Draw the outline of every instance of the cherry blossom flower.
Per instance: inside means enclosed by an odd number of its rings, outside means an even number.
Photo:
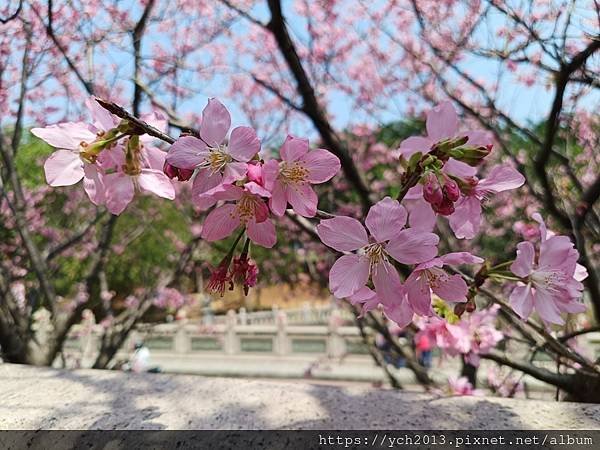
[[[464,136],[468,138],[467,143],[470,146],[486,146],[490,144],[492,140],[488,131],[478,130],[459,132],[458,114],[450,102],[443,102],[431,109],[427,114],[426,126],[427,136],[413,136],[408,138],[401,142],[399,151],[407,160],[414,154],[418,152],[427,153],[431,151],[433,146],[443,140],[452,139]]]
[[[322,149],[309,150],[309,141],[288,135],[280,150],[282,162],[278,163],[274,160],[269,161],[264,165],[266,187],[273,193],[268,204],[276,216],[283,216],[288,202],[295,212],[306,217],[312,217],[316,214],[318,199],[311,185],[327,182],[340,170],[340,160],[329,151]]]
[[[103,204],[105,200],[102,163],[103,159],[101,153],[110,143],[110,139],[115,137],[118,120],[103,108],[93,98],[87,100],[86,105],[94,123],[89,125],[83,122],[65,122],[43,128],[32,128],[31,133],[57,149],[45,162],[44,167],[47,183],[53,187],[74,185],[84,178],[84,189],[93,203],[97,205]]]
[[[231,279],[236,283],[242,285],[245,294],[247,295],[250,287],[254,287],[257,282],[258,272],[258,268],[254,262],[249,259],[247,255],[242,254],[240,257],[235,257],[233,260],[231,272]]]
[[[403,229],[407,216],[406,210],[396,200],[386,197],[371,208],[366,219],[366,225],[372,236],[371,240],[363,226],[357,219],[343,216],[322,220],[317,227],[317,232],[323,243],[341,252],[347,252],[359,250],[357,254],[347,254],[340,257],[331,268],[329,275],[329,286],[334,295],[339,298],[349,297],[357,293],[371,279],[375,287],[376,294],[384,304],[390,306],[402,302],[403,287],[398,274],[389,257],[403,264],[416,264],[430,259],[437,253],[438,235],[415,229]]]
[[[456,204],[454,213],[449,216],[449,224],[458,239],[472,239],[479,231],[481,223],[481,203],[493,194],[520,187],[524,184],[525,178],[518,171],[511,167],[506,165],[497,165],[492,168],[487,178],[479,180],[475,177],[468,179],[466,184],[460,187],[463,195]]]
[[[207,284],[207,291],[211,292],[218,293],[223,296],[227,284],[230,283],[231,279],[229,272],[229,261],[222,261],[217,268],[212,271],[209,280]]]
[[[522,318],[528,318],[534,309],[545,322],[557,324],[565,324],[561,316],[562,312],[579,313],[586,310],[585,305],[578,300],[582,297],[583,285],[581,281],[587,277],[586,270],[577,264],[579,254],[568,237],[555,235],[548,231],[540,214],[536,213],[531,216],[540,224],[540,233],[541,241],[537,258],[535,247],[531,242],[525,241],[517,244],[517,257],[510,269],[517,276],[523,278],[524,282],[515,287],[510,296],[510,301],[513,308]]]
[[[214,197],[216,201],[220,200],[235,201],[235,203],[227,203],[212,210],[208,215],[204,223],[201,236],[208,241],[215,241],[223,239],[231,235],[240,225],[245,227],[247,236],[255,243],[264,247],[271,248],[276,244],[276,234],[275,227],[269,217],[269,209],[263,197],[268,198],[271,194],[255,182],[248,182],[242,187],[231,185],[223,185],[219,190],[215,190]]]
[[[462,396],[480,396],[484,394],[480,390],[474,389],[473,385],[468,381],[468,378],[463,376],[464,377],[448,377],[448,388],[451,395]]]
[[[228,143],[224,143],[231,124],[231,118],[227,109],[217,99],[209,99],[207,106],[203,110],[199,133],[200,138],[193,136],[182,136],[171,146],[166,159],[168,164],[179,169],[198,169],[193,182],[192,192],[197,205],[204,209],[208,208],[216,202],[212,195],[214,188],[243,179],[247,171],[247,164],[260,150],[260,141],[252,128],[243,126],[234,128],[231,132]]]
[[[175,191],[171,182],[162,170],[165,159],[165,152],[153,147],[139,146],[138,142],[138,148],[134,149],[128,144],[128,157],[123,151],[111,152],[112,162],[115,171],[104,176],[106,191],[106,207],[113,214],[117,215],[121,214],[133,199],[136,189],[141,191],[150,192],[160,197],[172,200],[175,198]],[[135,140],[136,135],[129,140]]]
[[[488,309],[462,316],[460,321],[456,323],[450,323],[435,316],[429,317],[420,321],[418,325],[420,329],[419,333],[427,334],[443,352],[451,356],[463,355],[466,361],[474,366],[478,366],[480,360],[479,355],[488,353],[492,349],[503,339],[503,334],[496,327],[496,320],[499,307],[495,305]]]
[[[431,290],[442,299],[452,302],[465,302],[468,287],[462,276],[457,274],[449,275],[442,269],[444,265],[474,264],[483,262],[483,259],[466,252],[451,253],[431,259],[416,266],[405,282],[405,290],[409,303],[415,312],[422,315],[432,315],[431,304]]]

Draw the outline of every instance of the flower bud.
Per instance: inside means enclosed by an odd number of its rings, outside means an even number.
[[[444,196],[438,180],[436,175],[430,172],[424,176],[425,180],[423,188],[423,198],[428,202],[432,204],[440,203],[443,199]]]
[[[431,203],[433,210],[438,214],[447,216],[453,214],[455,210],[453,201],[446,197],[443,197],[442,201],[438,203]]]
[[[461,317],[464,313],[466,309],[466,307],[464,303],[457,303],[454,308],[454,312],[457,316]]]
[[[490,144],[485,146],[471,147],[464,147],[461,149],[463,154],[461,158],[455,158],[471,166],[476,166],[480,164],[486,156],[487,157],[491,152],[493,147],[494,146]]]
[[[163,172],[171,179],[177,178],[178,181],[186,181],[190,179],[194,173],[194,169],[181,169],[176,167],[172,165],[167,162],[166,161],[163,167]]]
[[[460,198],[461,191],[457,183],[453,180],[449,178],[446,178],[443,188],[444,197],[448,198],[450,201],[455,202]]]

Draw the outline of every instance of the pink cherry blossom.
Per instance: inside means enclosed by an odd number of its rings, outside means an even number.
[[[468,287],[462,276],[457,274],[449,275],[443,270],[443,265],[478,264],[484,260],[467,252],[455,252],[431,259],[421,264],[417,265],[406,281],[405,286],[405,290],[409,303],[416,313],[423,315],[431,315],[431,290],[442,299],[452,302],[465,302]]]
[[[268,161],[264,167],[266,187],[273,193],[268,203],[274,214],[282,217],[289,202],[295,212],[306,217],[312,217],[316,214],[318,199],[311,185],[327,182],[340,170],[340,162],[338,158],[327,150],[321,149],[309,150],[309,141],[288,135],[280,151],[282,162],[278,163],[274,160]]]
[[[461,137],[464,136],[468,137],[467,145],[472,146],[485,146],[490,144],[492,140],[488,132],[481,130],[476,130],[459,132],[458,114],[450,102],[443,102],[430,110],[427,114],[426,126],[427,132],[427,136],[416,136],[410,137],[401,142],[399,151],[407,159],[417,152],[428,153],[435,144],[443,140]]]
[[[154,194],[160,197],[171,200],[175,199],[175,191],[171,182],[162,170],[166,154],[157,148],[144,146],[140,149],[138,161],[132,165],[126,163],[125,153],[121,151],[110,151],[114,172],[104,176],[106,191],[106,207],[113,214],[118,215],[122,213],[134,197],[136,189]]]
[[[448,388],[451,394],[451,395],[462,396],[478,396],[483,395],[481,391],[474,389],[473,385],[469,382],[467,377],[448,377]]]
[[[93,124],[67,122],[49,126],[44,128],[32,128],[31,133],[58,149],[46,160],[44,167],[47,183],[52,186],[66,186],[75,184],[84,178],[84,188],[90,199],[94,204],[101,205],[105,200],[105,188],[103,179],[102,156],[94,148],[93,144],[104,139],[107,132],[116,126],[118,119],[106,111],[92,98],[85,103],[92,118]]]
[[[452,356],[463,355],[466,361],[475,366],[479,365],[479,355],[488,353],[492,349],[503,339],[503,335],[496,327],[496,320],[499,307],[495,305],[490,308],[463,315],[458,323],[452,324],[436,316],[432,316],[421,320],[418,324],[421,333],[427,335],[446,354]]]
[[[225,143],[226,137],[231,124],[231,118],[227,109],[217,99],[210,99],[203,111],[198,138],[194,136],[182,136],[171,147],[167,156],[167,163],[179,169],[198,169],[193,184],[193,197],[200,208],[207,209],[217,201],[213,197],[214,189],[223,184],[229,184],[244,178],[247,171],[247,164],[260,150],[260,141],[252,128],[243,126],[234,128],[230,134],[229,141]]]
[[[515,287],[510,296],[510,301],[513,308],[522,318],[528,318],[534,309],[544,321],[556,324],[565,324],[561,316],[562,312],[579,313],[586,310],[585,305],[579,301],[582,295],[583,287],[582,281],[588,274],[576,263],[580,255],[568,237],[555,235],[548,232],[541,216],[536,213],[532,217],[540,223],[540,233],[541,239],[538,256],[533,243],[526,241],[517,244],[517,256],[510,270],[517,276],[522,278],[524,282]]]
[[[458,239],[472,239],[479,232],[481,223],[481,203],[492,195],[504,191],[518,188],[524,184],[525,178],[518,171],[511,167],[506,165],[497,165],[492,168],[487,178],[480,180],[474,178],[468,179],[468,186],[461,188],[463,195],[456,204],[454,213],[449,216],[449,224]]]
[[[247,236],[255,243],[264,247],[270,248],[274,246],[277,240],[275,227],[269,217],[269,209],[263,197],[268,198],[271,194],[255,182],[248,182],[242,187],[231,185],[224,185],[214,193],[215,201],[221,200],[234,201],[236,203],[227,203],[212,210],[208,215],[204,223],[201,236],[208,241],[215,241],[223,239],[229,236],[240,226],[245,227]]]
[[[358,292],[371,279],[375,287],[376,294],[384,305],[392,306],[401,303],[403,295],[403,288],[398,273],[388,257],[405,264],[416,264],[430,259],[437,253],[438,235],[411,228],[403,230],[407,216],[406,210],[396,200],[386,197],[371,208],[366,219],[366,225],[372,237],[370,240],[364,227],[358,220],[343,216],[322,220],[317,227],[317,232],[323,243],[341,252],[360,251],[356,254],[347,254],[340,257],[331,268],[329,276],[329,286],[334,295],[340,298],[350,297]]]

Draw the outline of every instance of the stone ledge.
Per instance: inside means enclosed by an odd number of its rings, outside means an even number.
[[[359,385],[335,386],[304,382],[270,381],[159,374],[129,374],[120,372],[88,370],[68,371],[0,363],[0,429],[394,429],[600,429],[600,405],[473,397],[438,398],[421,393],[388,391]]]

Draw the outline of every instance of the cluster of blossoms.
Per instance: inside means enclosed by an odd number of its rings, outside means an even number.
[[[247,237],[242,256],[233,258],[234,246],[212,275],[209,287],[222,293],[226,284],[236,282],[242,284],[245,290],[256,284],[258,269],[248,258],[248,240],[267,248],[273,247],[278,239],[272,218],[284,216],[288,203],[296,214],[312,218],[317,212],[318,199],[312,185],[329,181],[340,169],[340,161],[335,155],[324,149],[309,150],[309,140],[288,136],[279,151],[280,159],[262,160],[259,156],[261,142],[251,127],[236,127],[228,134],[231,124],[230,113],[217,99],[210,99],[204,110],[197,135],[182,135],[166,153],[152,146],[152,138],[141,133],[138,127],[109,113],[92,98],[87,103],[93,123],[67,123],[32,129],[32,133],[57,149],[44,164],[47,182],[52,186],[74,185],[83,179],[84,188],[93,204],[104,205],[113,214],[121,214],[133,199],[136,191],[146,191],[171,200],[176,196],[172,180],[183,181],[193,180],[192,193],[193,203],[201,210],[212,208],[202,226],[201,237],[210,242],[225,239],[241,228],[236,244],[244,233]],[[166,130],[166,122],[156,115],[142,118],[149,124],[160,130]]]
[[[462,355],[465,361],[475,366],[479,365],[480,359],[479,355],[488,353],[492,349],[503,339],[504,335],[495,326],[499,305],[494,305],[490,308],[474,312],[455,323],[451,323],[436,316],[423,319],[418,322],[420,330],[417,334],[416,340],[420,334],[424,334],[446,354],[450,356]]]
[[[365,223],[369,233],[357,219],[343,216],[322,220],[316,229],[323,243],[343,254],[334,264],[328,277],[331,292],[338,298],[347,298],[351,303],[361,305],[363,313],[380,307],[387,317],[402,327],[411,322],[415,313],[422,316],[433,316],[432,293],[451,304],[466,303],[469,288],[461,275],[448,273],[443,267],[483,263],[483,259],[466,252],[456,252],[438,256],[439,236],[433,233],[438,215],[446,216],[457,238],[473,238],[480,228],[482,203],[492,194],[522,186],[525,178],[510,166],[501,165],[491,168],[487,177],[480,180],[476,175],[479,167],[492,150],[492,143],[488,133],[481,131],[458,132],[458,116],[450,103],[443,103],[429,112],[426,123],[427,137],[410,137],[401,143],[399,151],[405,171],[402,181],[410,188],[403,199],[406,207],[397,200],[387,197],[375,204],[368,212]],[[405,274],[405,282],[401,281],[399,269]]]
[[[92,98],[85,102],[92,117],[92,124],[68,122],[41,128],[32,128],[32,133],[57,149],[46,161],[44,166],[47,182],[52,186],[66,186],[75,184],[83,179],[84,188],[92,203],[105,206],[113,214],[121,214],[133,199],[136,190],[145,191],[170,200],[175,199],[175,190],[169,179],[162,171],[166,154],[161,150],[152,146],[152,140],[149,136],[133,134],[131,125],[126,121],[121,121],[104,109]],[[150,123],[159,128],[166,128],[166,122],[156,115],[144,118]]]
[[[180,136],[166,153],[152,146],[152,140],[139,125],[113,116],[92,99],[87,103],[94,123],[64,123],[31,131],[58,149],[45,163],[46,178],[51,186],[72,185],[83,179],[84,188],[94,205],[105,205],[112,214],[121,214],[139,189],[171,200],[175,197],[174,181],[192,181],[192,199],[197,209],[208,212],[199,235],[209,243],[236,236],[229,251],[211,275],[208,289],[222,294],[227,286],[242,285],[245,292],[257,282],[258,268],[250,258],[250,242],[270,249],[278,241],[274,220],[284,215],[289,205],[295,214],[312,219],[317,213],[318,198],[312,185],[329,181],[340,169],[340,159],[325,149],[310,150],[308,140],[288,135],[278,152],[280,159],[262,159],[260,141],[253,128],[242,126],[231,129],[231,115],[217,99],[210,99],[203,111],[198,131]],[[483,259],[465,251],[438,255],[439,236],[434,233],[437,217],[444,216],[457,239],[471,239],[480,231],[482,204],[493,194],[522,186],[525,178],[509,165],[486,166],[486,177],[479,178],[477,173],[492,150],[492,138],[484,131],[459,131],[458,116],[450,103],[443,103],[427,113],[427,136],[406,138],[397,150],[403,170],[399,198],[385,197],[371,207],[363,223],[354,217],[330,215],[315,227],[321,242],[342,254],[329,271],[329,287],[334,295],[361,306],[363,314],[377,308],[401,328],[412,322],[415,316],[436,317],[432,301],[434,295],[453,306],[459,315],[474,310],[473,294],[462,275],[445,267],[484,263]],[[586,276],[576,262],[579,255],[567,237],[551,235],[537,214],[541,227],[541,243],[538,257],[531,242],[520,243],[510,277],[498,272],[496,276],[523,281],[511,294],[511,301],[518,314],[527,318],[534,308],[545,322],[562,323],[561,312],[583,312],[581,280]],[[493,325],[496,310],[492,309],[454,325],[440,319],[428,321],[422,332],[434,334],[438,345],[450,353],[461,354],[476,362],[477,356],[493,347],[501,337]],[[166,122],[155,114],[144,119],[158,129],[166,129]],[[244,237],[239,257],[235,251]]]

